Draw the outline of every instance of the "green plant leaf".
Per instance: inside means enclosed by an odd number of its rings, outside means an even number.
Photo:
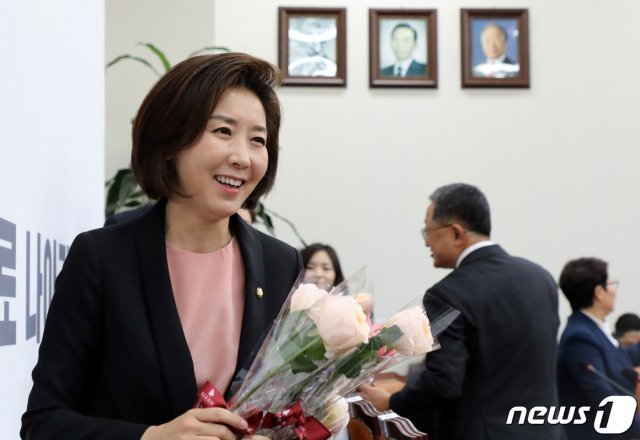
[[[107,182],[107,198],[105,214],[107,216],[113,215],[124,208],[132,208],[151,202],[148,198],[142,191],[139,186],[131,168],[124,168],[117,171],[114,177]]]
[[[266,211],[264,204],[259,200],[256,207],[255,211],[256,219],[262,224],[266,227],[270,234],[275,235],[275,231],[271,217]]]
[[[263,222],[268,231],[273,235],[275,235],[275,230],[271,217],[265,211],[262,216]]]
[[[315,344],[308,349],[305,354],[311,360],[316,360],[314,361],[323,360],[325,357],[326,349],[321,339],[318,337],[318,343]]]
[[[301,350],[303,346],[301,338],[296,334],[282,344],[279,348],[282,358],[285,360],[291,359],[301,354]]]
[[[107,205],[105,214],[108,216],[112,215],[116,212],[118,205],[120,194],[120,190],[124,177],[131,169],[121,169],[117,171],[115,176],[108,182],[110,186],[107,192]]]
[[[127,54],[119,56],[107,64],[106,69],[114,65],[123,60],[128,59],[142,63],[144,65],[153,71],[157,76],[162,76],[151,63],[142,57],[134,56]]]
[[[286,335],[292,334],[295,325],[301,317],[303,311],[295,311],[289,313],[285,318],[280,333]]]
[[[314,362],[303,356],[298,356],[290,363],[292,371],[294,374],[302,372],[310,372],[315,370],[316,366]]]
[[[138,44],[145,46],[153,52],[160,60],[165,70],[165,72],[169,71],[171,69],[171,65],[164,53],[154,45],[150,43],[144,43],[142,42]]]
[[[364,362],[366,357],[365,352],[356,351],[356,352],[349,356],[343,360],[338,362],[336,366],[336,371],[337,371],[349,378],[355,378],[360,374],[361,370],[361,366]]]
[[[229,48],[221,46],[207,46],[195,51],[188,55],[188,58],[192,57],[201,53],[208,52],[228,52],[232,51]]]
[[[135,192],[137,192],[139,187],[135,177],[132,172],[131,172],[123,176],[122,182],[120,188],[118,202],[121,206],[125,206],[132,197]]]
[[[377,350],[382,347],[391,345],[403,335],[402,331],[400,329],[396,324],[388,328],[385,328],[377,335],[370,338],[370,342],[372,349]]]

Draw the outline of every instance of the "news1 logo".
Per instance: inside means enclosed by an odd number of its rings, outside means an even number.
[[[632,425],[636,411],[637,400],[630,396],[608,396],[599,403],[595,413],[594,428],[597,433],[604,434],[620,434],[626,432]],[[583,424],[587,422],[587,415],[591,410],[589,406],[577,407],[549,407],[537,406],[530,409],[521,406],[517,406],[510,409],[506,424],[511,426],[514,422],[515,416],[520,415],[515,423],[522,425],[526,423],[534,425],[547,423],[552,424]]]

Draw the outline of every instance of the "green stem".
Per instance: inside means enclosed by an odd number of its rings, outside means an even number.
[[[313,374],[308,377],[298,384],[294,386],[294,388],[286,395],[291,397],[285,400],[290,401],[296,399],[300,392],[302,392],[307,385],[320,374],[331,366],[337,361],[338,357],[336,356],[324,366]],[[325,382],[319,389],[321,389],[327,383]],[[333,373],[330,378],[334,377]]]
[[[278,375],[284,367],[288,366],[293,360],[317,343],[322,339],[318,336],[312,340],[304,346],[297,352],[292,355],[288,358],[284,359],[283,363],[278,366],[274,369],[270,370],[265,377],[255,385],[243,396],[234,404],[232,410],[234,410],[238,408],[245,402],[257,391],[266,383],[274,377]]]
[[[327,387],[329,383],[331,383],[341,375],[338,374],[337,376],[334,371],[329,378],[316,390],[316,394],[321,395],[322,395],[322,391]]]
[[[348,377],[345,373],[340,371],[337,368],[322,385],[316,390],[315,394],[321,395],[327,387],[342,376]],[[370,349],[370,343],[368,343],[363,346],[358,348],[353,352],[345,359],[342,360],[346,364],[350,363],[352,359],[358,359],[361,361],[363,353]],[[359,362],[359,367],[361,368],[363,364],[362,362]]]

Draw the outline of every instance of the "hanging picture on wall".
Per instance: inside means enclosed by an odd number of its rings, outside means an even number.
[[[437,87],[437,11],[432,9],[369,9],[369,29],[370,87]]]
[[[283,85],[320,86],[346,86],[346,8],[313,8],[279,7],[279,67],[283,72]]]
[[[514,87],[529,88],[529,74],[528,9],[461,9],[462,75],[462,87]]]

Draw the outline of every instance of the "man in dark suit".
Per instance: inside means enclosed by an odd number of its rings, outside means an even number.
[[[440,336],[441,348],[427,355],[425,363],[417,375],[410,376],[406,386],[400,392],[390,395],[376,387],[362,386],[362,395],[380,410],[390,409],[403,416],[410,418],[418,428],[428,431],[429,437],[434,440],[465,439],[469,440],[562,439],[561,427],[552,424],[532,425],[506,424],[510,410],[515,406],[558,406],[555,380],[557,347],[556,338],[559,324],[557,288],[550,274],[539,266],[524,259],[511,256],[490,240],[491,227],[489,205],[484,195],[476,187],[466,184],[451,184],[439,188],[431,195],[422,232],[436,267],[456,269],[428,290],[424,302],[428,315],[431,298],[446,302],[462,313]]]
[[[609,279],[606,261],[595,258],[581,258],[567,262],[560,277],[560,286],[571,305],[573,312],[561,337],[558,362],[558,381],[560,402],[562,406],[589,407],[590,409],[586,414],[586,423],[564,425],[568,440],[586,440],[604,438],[596,430],[596,414],[602,400],[610,396],[635,394],[637,377],[632,366],[640,364],[640,346],[636,344],[622,350],[605,322],[605,318],[613,309],[617,292],[617,281]],[[630,428],[620,435],[611,437],[629,439],[640,438],[640,418],[636,413],[634,404],[629,413]],[[609,421],[602,421],[609,428]]]
[[[392,76],[400,78],[409,77],[422,76],[426,76],[426,64],[418,62],[413,58],[413,54],[417,46],[417,31],[407,23],[399,23],[392,29],[390,45],[396,59],[395,63],[381,69],[380,76]]]

